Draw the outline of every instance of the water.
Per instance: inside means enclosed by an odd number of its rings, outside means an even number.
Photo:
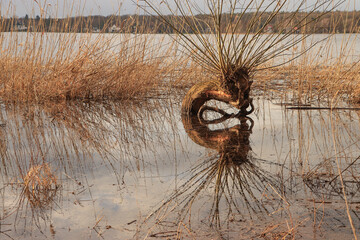
[[[69,33],[35,33],[17,32],[13,33],[3,32],[0,35],[0,47],[2,55],[28,56],[33,56],[42,55],[43,62],[62,59],[63,60],[77,56],[89,51],[94,54],[107,54],[110,56],[118,55],[126,49],[129,51],[137,49],[144,49],[145,56],[150,56],[154,58],[167,56],[171,57],[188,54],[188,51],[182,46],[173,42],[176,37],[162,34],[145,34],[141,35],[129,34]],[[339,63],[346,64],[359,61],[360,49],[360,38],[358,34],[313,34],[282,52],[276,58],[272,58],[269,64],[276,65],[287,62],[291,59],[295,59],[294,63],[318,65]],[[294,41],[298,41],[304,37],[300,33],[289,37],[276,46],[282,46]],[[205,35],[209,42],[214,40],[212,35]],[[196,42],[197,38],[192,35],[188,36]],[[238,41],[244,35],[238,34]],[[267,35],[262,37],[266,39]]]
[[[207,239],[270,238],[289,236],[308,239],[333,239],[340,236],[344,239],[353,239],[349,219],[350,215],[355,229],[360,229],[359,162],[360,151],[359,110],[288,110],[281,100],[269,99],[259,96],[255,103],[256,111],[245,120],[229,119],[222,123],[198,129],[190,125],[184,126],[180,114],[180,105],[183,92],[180,96],[137,103],[133,102],[94,104],[85,103],[53,104],[39,106],[2,104],[0,119],[0,151],[1,161],[0,200],[0,239],[11,239],[93,239],[174,238],[178,236],[185,238]],[[69,34],[33,34],[36,44],[40,44],[41,36],[49,43],[40,51],[50,59],[67,58],[82,51],[101,39],[109,42],[98,51],[116,55],[124,45],[118,43],[122,39],[152,44],[145,55],[155,51],[160,55],[168,50],[169,36],[153,35],[141,40],[134,35],[96,34],[88,35],[77,34],[67,50],[62,50],[62,56],[57,55],[61,40]],[[326,41],[319,42],[312,50],[314,62],[325,59],[330,63],[346,52],[346,57],[340,59],[344,62],[358,61],[360,42],[357,35],[334,35]],[[20,54],[32,41],[27,42],[25,33],[15,33],[12,38],[1,32],[3,39],[13,39],[9,42],[1,41],[3,53]],[[52,169],[46,180],[42,181],[43,187],[31,183],[42,180],[35,178],[26,186],[26,179],[39,167]],[[305,47],[300,44],[285,53],[283,60],[295,55]],[[314,35],[302,44],[318,42],[329,35]],[[345,197],[349,208],[349,216],[346,210]],[[297,61],[307,60],[305,56]],[[56,178],[56,182],[51,182],[52,177]]]
[[[62,106],[2,106],[1,149],[1,190],[0,225],[1,239],[47,239],[119,239],[177,237],[204,239],[213,238],[243,239],[290,235],[310,239],[331,239],[341,235],[342,239],[352,239],[352,233],[347,215],[342,186],[338,173],[340,166],[351,217],[356,229],[360,228],[359,209],[359,163],[360,149],[359,112],[346,110],[313,110],[309,111],[287,110],[274,102],[260,98],[255,102],[256,110],[246,121],[230,119],[223,123],[204,129],[191,128],[186,132],[180,116],[180,100],[170,98],[143,103],[73,104]],[[41,194],[35,194],[36,199],[25,193],[23,181],[31,166],[37,166],[46,163],[50,165],[58,185]],[[220,150],[213,147],[216,142]],[[195,138],[200,145],[191,140]]]

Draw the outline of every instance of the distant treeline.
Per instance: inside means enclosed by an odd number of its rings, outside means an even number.
[[[32,18],[27,15],[23,17],[13,17],[9,18],[1,17],[0,32],[19,31],[58,32],[109,32],[132,33],[173,33],[173,29],[170,28],[155,16],[143,15],[131,15],[117,16],[113,15],[107,16],[84,16],[64,18],[53,18],[49,17],[43,18],[39,16]],[[259,19],[257,25],[250,28],[247,23],[253,18],[254,14],[250,12],[243,15],[239,25],[233,30],[237,33],[243,33],[247,31],[253,32],[262,29],[263,32],[277,32],[293,30],[300,33],[356,33],[360,31],[360,11],[354,11],[350,12],[342,11],[335,11],[327,14],[320,12],[315,12],[307,16],[307,24],[304,26],[297,24],[308,14],[304,12],[297,13],[297,16],[284,26],[284,20],[292,13],[288,12],[281,12],[264,27],[263,27],[270,13],[265,13]],[[199,29],[204,33],[210,33],[214,31],[212,24],[212,19],[207,15],[198,15],[194,17],[169,16],[165,18],[180,29],[184,33],[192,33],[194,27]],[[223,28],[237,21],[236,19],[230,19],[229,15],[224,14],[223,19]],[[192,22],[192,27],[183,22]]]

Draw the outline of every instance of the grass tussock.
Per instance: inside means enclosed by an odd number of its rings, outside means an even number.
[[[274,69],[269,69],[258,74],[254,86],[255,89],[260,89],[268,93],[271,92],[282,98],[290,98],[299,104],[309,104],[317,102],[334,106],[338,103],[349,102],[347,103],[356,104],[360,103],[360,65],[357,63],[333,63],[323,62],[314,64],[310,62],[309,64],[302,63],[289,65]],[[313,58],[310,53],[303,58]]]
[[[88,26],[82,27],[85,32],[76,32],[70,25],[74,27],[84,24],[81,18],[64,20],[58,22],[54,21],[50,24],[57,32],[44,32],[48,24],[44,15],[40,19],[28,21],[28,32],[16,32],[6,20],[0,20],[0,99],[4,101],[25,102],[33,102],[60,101],[77,99],[86,100],[118,100],[140,98],[147,96],[155,90],[169,73],[174,70],[177,63],[181,64],[182,60],[170,53],[174,45],[170,42],[165,42],[164,38],[148,34],[143,35],[137,34],[110,34],[106,33],[112,22],[112,18],[106,23],[100,33],[93,34],[87,30],[91,28],[91,21]],[[175,57],[177,61],[167,61],[167,56]],[[139,26],[145,23],[139,22]]]
[[[64,58],[58,57],[64,53],[58,51],[63,47],[69,47],[60,45],[70,43],[64,42],[50,50],[57,55],[53,58],[41,56],[48,53],[42,52],[43,46],[33,49],[26,47],[14,56],[10,53],[0,59],[0,98],[5,101],[27,102],[31,101],[42,102],[49,100],[61,100],[82,99],[93,100],[114,99],[114,100],[140,97],[145,95],[159,84],[161,77],[160,60],[149,60],[145,59],[145,52],[143,46],[139,46],[134,43],[134,46],[122,46],[119,52],[115,54],[103,52],[104,46],[97,42],[94,44],[79,46],[73,56]]]
[[[48,206],[53,200],[55,196],[56,192],[58,188],[57,179],[50,167],[48,163],[45,163],[40,165],[36,165],[30,168],[23,180],[24,188],[24,192],[27,197],[29,202],[32,206],[36,206],[41,207]]]
[[[353,103],[360,103],[360,71],[359,67],[353,68],[353,65],[345,65],[317,66],[310,66],[298,65],[282,67],[278,69],[268,70],[258,75],[256,83],[254,86],[257,89],[261,89],[274,92],[280,96],[285,97],[286,93],[291,93],[292,98],[299,103],[305,104],[317,101],[323,103],[338,99]]]

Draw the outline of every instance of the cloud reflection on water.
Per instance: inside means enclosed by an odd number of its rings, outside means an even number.
[[[359,119],[355,112],[303,111],[284,111],[282,107],[260,98],[256,104],[258,108],[251,120],[226,122],[223,128],[206,128],[207,135],[194,129],[183,128],[178,105],[166,100],[144,104],[105,104],[101,105],[79,104],[60,106],[3,106],[2,118],[6,125],[1,128],[1,192],[3,203],[0,207],[0,215],[3,226],[2,231],[11,229],[6,233],[15,238],[26,239],[30,234],[40,239],[51,236],[50,229],[51,224],[58,238],[75,237],[98,238],[98,233],[92,228],[98,220],[103,219],[94,227],[107,239],[135,238],[167,231],[177,234],[179,228],[184,237],[194,233],[204,236],[217,236],[217,230],[221,225],[221,233],[231,238],[240,233],[257,236],[268,226],[289,223],[291,214],[293,227],[304,236],[312,231],[315,210],[317,223],[326,231],[317,233],[318,237],[334,236],[338,225],[344,226],[340,232],[346,236],[351,236],[338,178],[328,184],[337,175],[336,156],[340,161],[355,226],[360,226],[356,213],[359,199],[358,190],[359,163],[355,160],[360,154]],[[50,163],[61,185],[51,209],[42,212],[38,226],[31,220],[34,216],[29,208],[16,206],[21,192],[21,187],[18,183],[31,166],[43,163]],[[20,222],[13,226],[16,209],[20,220],[27,221],[27,226]],[[144,223],[145,218],[158,209],[159,216],[155,214]],[[160,225],[156,220],[160,215],[165,217]],[[192,221],[178,221],[188,219],[191,210]],[[274,231],[287,231],[279,226]],[[303,228],[296,225],[304,221]],[[190,234],[184,227],[190,228]],[[207,136],[211,141],[205,142]],[[205,223],[212,223],[211,227]]]

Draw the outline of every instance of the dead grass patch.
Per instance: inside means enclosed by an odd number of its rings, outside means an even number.
[[[143,40],[139,47],[136,42],[134,45],[124,44],[117,53],[107,52],[103,50],[110,46],[105,46],[97,42],[88,46],[86,51],[82,48],[76,49],[76,53],[71,56],[65,58],[61,58],[57,55],[64,54],[56,49],[51,50],[56,52],[57,57],[42,59],[41,55],[46,54],[39,48],[32,50],[28,53],[29,49],[25,48],[23,53],[16,56],[10,53],[0,59],[0,97],[3,101],[26,102],[43,102],[51,100],[60,101],[76,99],[91,100],[102,100],[106,99],[119,100],[143,97],[149,94],[151,90],[156,88],[165,75],[167,70],[160,59],[154,59],[150,56],[144,56],[148,54],[144,49],[147,41]]]
[[[318,66],[306,66],[302,65],[286,66],[280,68],[268,70],[260,73],[256,76],[256,81],[254,81],[254,88],[277,92],[282,95],[286,92],[292,93],[292,96],[300,102],[304,103],[316,100],[329,102],[334,99],[340,99],[351,102],[360,103],[360,66],[349,65],[336,65]]]
[[[40,165],[36,165],[30,168],[23,180],[24,188],[24,192],[30,204],[34,207],[38,207],[42,208],[42,207],[47,206],[52,202],[56,194],[58,188],[57,179],[50,167],[50,165],[46,163]]]

